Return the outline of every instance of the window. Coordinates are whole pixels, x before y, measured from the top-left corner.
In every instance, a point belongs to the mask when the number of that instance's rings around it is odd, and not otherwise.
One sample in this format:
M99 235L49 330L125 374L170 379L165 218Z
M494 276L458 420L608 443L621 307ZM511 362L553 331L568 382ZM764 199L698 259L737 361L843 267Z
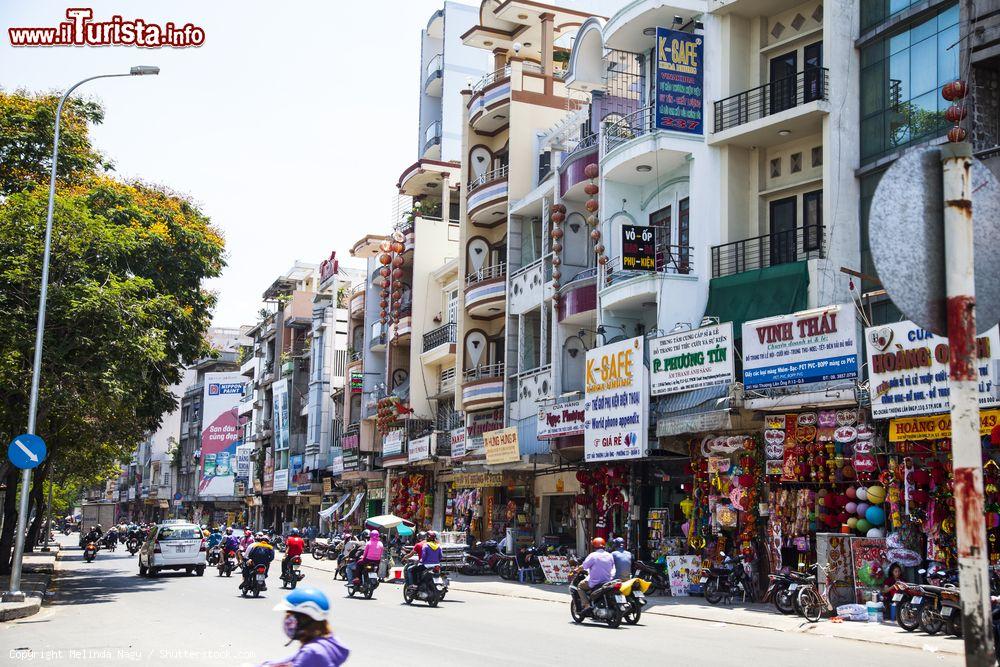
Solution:
M802 167L802 152L795 152L790 157L790 173L797 173L801 171Z
M803 245L806 252L821 251L823 239L822 220L822 190L819 190L803 194L803 217L804 236Z
M823 165L823 157L822 146L817 147L813 147L811 150L811 166L815 168Z
M895 149L942 134L948 126L943 113L949 104L940 94L940 87L958 77L958 48L950 48L959 41L959 7L953 6L932 17L864 47L861 52L861 139L862 161L869 162Z
M769 202L770 239L770 266L793 262L797 260L796 236L796 219L797 197L793 196Z
M690 269L690 241L689 198L685 197L678 202L678 210L678 273L685 274L689 273Z
M670 255L669 249L671 236L670 230L672 219L672 207L668 205L650 214L649 219L649 226L656 228L655 233L654 241L656 249L655 256L655 265L657 271L662 271L668 260Z
M447 323L453 323L457 322L458 289L454 289L448 293L447 314Z

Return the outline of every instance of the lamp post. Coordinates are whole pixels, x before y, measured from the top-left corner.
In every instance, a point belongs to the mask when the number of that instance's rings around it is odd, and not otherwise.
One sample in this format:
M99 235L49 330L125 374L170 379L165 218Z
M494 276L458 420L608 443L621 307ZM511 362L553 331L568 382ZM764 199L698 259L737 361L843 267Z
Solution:
M55 193L60 130L62 109L69 96L82 84L96 79L159 74L159 68L154 66L133 66L128 73L98 75L86 78L71 86L62 96L57 106L55 122L53 154L51 170L43 258L38 318L37 323L27 429L27 434L35 434L46 307ZM31 478L31 469L26 469L22 472L21 491L15 539L15 548L8 590L1 595L4 602L19 602L24 600L25 596L20 587Z

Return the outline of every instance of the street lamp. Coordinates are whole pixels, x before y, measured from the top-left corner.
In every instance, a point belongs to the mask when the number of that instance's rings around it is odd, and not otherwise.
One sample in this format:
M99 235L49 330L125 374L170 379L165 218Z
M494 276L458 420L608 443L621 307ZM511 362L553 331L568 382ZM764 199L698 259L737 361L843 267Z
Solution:
M61 112L68 97L82 84L96 79L132 76L157 75L160 69L155 66L133 66L128 73L98 75L86 78L71 86L62 96L56 110L53 153L50 180L38 316L37 323L27 429L27 434L35 434L47 295L54 204L61 119ZM20 499L15 541L15 549L8 589L2 596L2 602L19 602L24 600L25 596L20 587L31 478L31 469L25 469L22 474Z

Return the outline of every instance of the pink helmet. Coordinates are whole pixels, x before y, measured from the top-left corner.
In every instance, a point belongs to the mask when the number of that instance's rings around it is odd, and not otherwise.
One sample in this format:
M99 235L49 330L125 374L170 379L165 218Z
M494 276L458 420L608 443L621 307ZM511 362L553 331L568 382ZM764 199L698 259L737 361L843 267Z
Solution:
M375 540L379 539L380 536L378 531L373 529L370 533L370 538L371 540Z

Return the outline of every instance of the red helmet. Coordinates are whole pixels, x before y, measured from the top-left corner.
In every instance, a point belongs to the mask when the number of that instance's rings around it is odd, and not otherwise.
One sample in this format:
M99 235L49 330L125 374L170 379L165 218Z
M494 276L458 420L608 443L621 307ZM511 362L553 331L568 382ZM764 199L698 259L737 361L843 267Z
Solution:
M601 549L605 548L606 544L605 539L600 537L595 537L591 543L593 548L597 549Z

